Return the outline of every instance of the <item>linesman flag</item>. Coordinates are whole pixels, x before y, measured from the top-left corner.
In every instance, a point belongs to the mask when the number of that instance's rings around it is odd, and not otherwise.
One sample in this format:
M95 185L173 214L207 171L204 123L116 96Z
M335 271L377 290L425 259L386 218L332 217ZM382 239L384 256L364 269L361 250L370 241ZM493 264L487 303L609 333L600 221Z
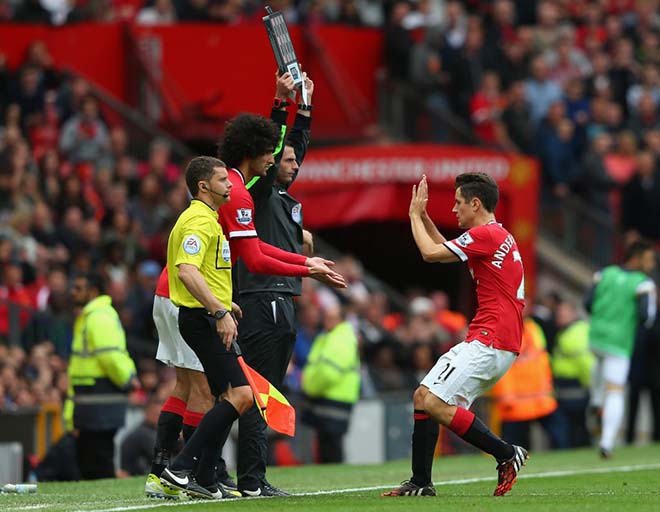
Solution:
M295 410L281 392L265 378L247 364L243 357L239 345L234 341L233 346L235 352L239 363L247 379L254 396L256 404L267 425L277 432L293 437L295 434Z

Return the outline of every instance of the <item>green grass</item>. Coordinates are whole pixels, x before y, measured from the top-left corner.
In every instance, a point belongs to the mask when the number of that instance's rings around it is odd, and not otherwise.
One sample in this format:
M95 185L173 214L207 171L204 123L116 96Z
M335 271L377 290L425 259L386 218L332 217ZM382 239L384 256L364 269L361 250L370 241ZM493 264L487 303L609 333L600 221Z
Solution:
M514 489L504 498L494 498L492 494L496 476L493 459L483 456L461 456L436 459L434 471L438 494L437 498L380 498L381 489L394 485L409 476L409 461L399 461L381 465L359 466L311 466L292 468L270 468L269 479L278 486L298 493L363 488L371 489L287 498L259 498L220 502L164 502L149 500L143 496L144 478L74 483L41 483L36 495L0 495L0 512L37 511L82 511L86 512L144 510L178 512L216 510L265 511L357 511L361 512L392 511L442 511L551 512L569 510L606 512L647 511L660 511L660 444L642 447L619 448L611 460L601 461L594 450L584 450L533 454Z

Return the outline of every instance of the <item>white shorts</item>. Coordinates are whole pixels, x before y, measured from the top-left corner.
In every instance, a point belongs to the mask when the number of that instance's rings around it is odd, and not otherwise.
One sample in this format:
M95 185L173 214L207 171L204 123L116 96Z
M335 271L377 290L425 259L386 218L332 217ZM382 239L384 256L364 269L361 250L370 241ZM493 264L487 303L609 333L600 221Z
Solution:
M462 342L456 345L440 357L434 366L421 382L433 394L448 404L462 407L468 409L475 400L489 389L504 375L516 358L516 354L512 352L496 349L491 346L487 346L478 341Z
M597 407L602 407L604 402L607 383L608 384L624 387L627 381L630 367L630 358L607 354L595 351L596 362L592 370L591 393L591 405Z
M204 372L203 366L194 352L186 343L179 332L178 323L178 308L173 304L169 298L159 296L155 296L153 311L153 319L158 332L159 342L156 355L156 359L170 366L199 371Z

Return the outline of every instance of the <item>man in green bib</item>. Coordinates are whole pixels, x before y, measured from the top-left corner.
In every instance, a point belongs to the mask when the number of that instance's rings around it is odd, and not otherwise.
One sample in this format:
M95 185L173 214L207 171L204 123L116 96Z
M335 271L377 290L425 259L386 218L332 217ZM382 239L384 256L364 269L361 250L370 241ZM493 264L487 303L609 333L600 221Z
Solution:
M592 379L591 406L602 410L602 429L599 447L601 456L606 459L610 456L623 420L624 408L624 390L628 375L635 337L638 325L649 328L654 324L657 308L656 302L656 287L649 275L655 267L656 254L653 246L644 241L635 241L626 249L624 265L610 265L594 275L594 285L586 300L586 306L591 315L589 338L590 346L597 359Z

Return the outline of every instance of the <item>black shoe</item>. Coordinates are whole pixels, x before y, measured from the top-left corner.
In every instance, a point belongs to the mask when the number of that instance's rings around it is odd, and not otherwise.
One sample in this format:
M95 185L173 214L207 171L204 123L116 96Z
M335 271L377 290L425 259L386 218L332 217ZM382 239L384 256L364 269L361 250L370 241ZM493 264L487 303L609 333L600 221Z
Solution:
M287 497L292 495L287 492L277 488L266 482L255 488L251 489L241 489L240 491L244 497L260 497L264 496L269 497Z
M273 496L287 497L292 496L292 494L288 492L278 488L272 485L269 482L265 482L263 485L268 491Z
M241 493L236 490L231 490L227 488L220 482L216 482L216 484L204 488L213 495L213 499L217 500L224 499L237 499L241 497Z
M224 475L218 475L218 482L222 484L224 488L228 490L235 491L239 488L238 487L236 483L231 477L229 474L225 473Z
M196 499L215 499L215 496L208 490L198 484L192 471L188 470L174 471L169 468L165 468L160 478L161 483L171 489L180 490L191 498Z
M419 486L408 480L402 482L400 486L390 491L382 493L381 496L386 497L420 496L436 496L436 491L432 483L430 483L424 486Z

